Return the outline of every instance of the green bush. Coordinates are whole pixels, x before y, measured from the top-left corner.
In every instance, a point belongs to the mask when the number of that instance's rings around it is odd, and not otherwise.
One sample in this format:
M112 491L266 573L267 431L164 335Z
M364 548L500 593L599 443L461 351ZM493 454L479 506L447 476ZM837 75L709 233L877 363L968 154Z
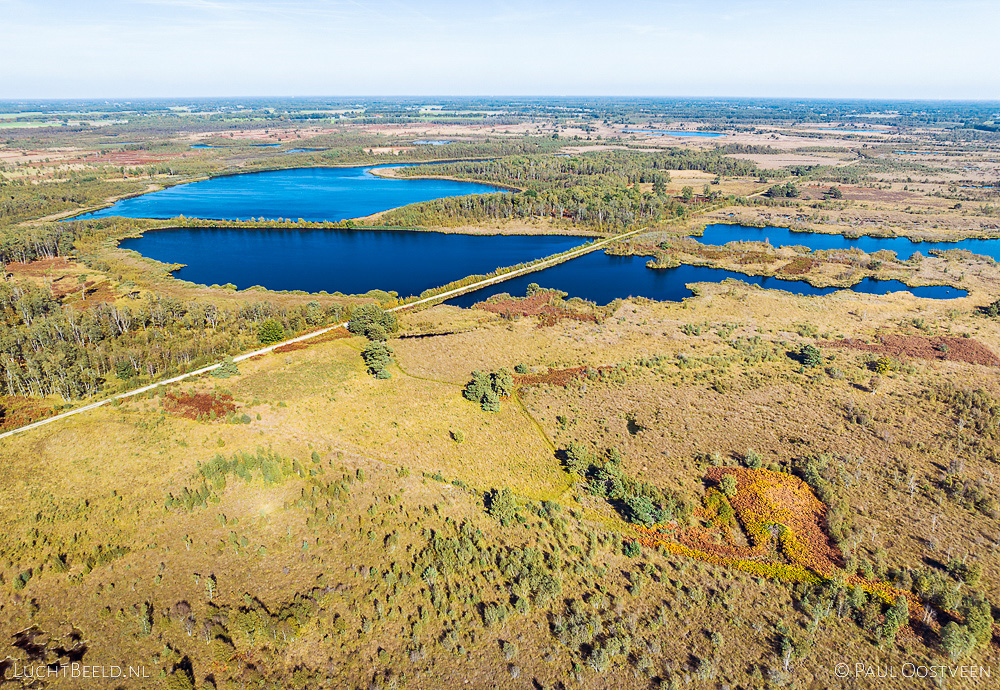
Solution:
M220 366L211 372L211 376L218 378L228 378L239 374L238 366L234 363L233 358L229 355Z
M814 367L819 366L822 362L822 354L819 348L811 344L805 344L799 351L799 358L804 367Z
M386 369L391 363L393 351L385 342L379 341L371 341L364 349L361 354L362 358L370 373L379 379L387 379L392 376Z
M356 308L348 325L348 330L352 333L363 335L371 341L384 341L389 334L395 334L398 330L398 319L394 313L383 310L380 306L372 304Z
M505 527L517 518L517 502L512 492L509 488L505 487L502 489L493 489L487 495L485 501L487 514L496 519Z
M258 331L258 338L261 344L266 345L270 345L279 342L284 339L285 335L283 326L274 319L269 319L260 324Z
M470 401L479 403L484 411L500 412L500 399L512 395L514 383L513 377L508 370L501 368L497 372L487 373L476 371L472 371L472 379L465 387L463 391L463 397Z

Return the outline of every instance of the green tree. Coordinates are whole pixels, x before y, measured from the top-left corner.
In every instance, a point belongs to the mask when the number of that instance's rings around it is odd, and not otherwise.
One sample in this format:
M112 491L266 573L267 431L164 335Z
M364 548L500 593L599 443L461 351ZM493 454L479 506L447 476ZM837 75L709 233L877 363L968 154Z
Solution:
M270 345L279 342L284 339L285 335L284 329L281 323L273 319L268 319L261 323L258 329L258 338L261 344L266 345Z
M118 361L115 368L117 377L121 380L127 381L135 376L135 370L131 363L126 358Z
M233 360L232 356L228 356L219 367L211 372L211 376L218 378L228 378L239 374L239 369L237 365Z
M942 649L947 653L952 661L960 659L964 657L972 651L975 645L975 640L965 627L953 621L946 624L941 630L940 637Z
M636 524L651 525L656 524L660 518L660 512L649 497L644 495L629 495L623 500L626 510L625 515L628 520Z
M991 639L994 620L990 603L978 593L966 595L963 600L961 612L965 618L968 632L980 647L987 645Z
M689 186L684 186L681 191L681 197L684 202L688 203L692 200L694 196L694 192L693 187Z
M361 354L362 358L370 373L379 379L389 379L391 375L387 368L391 363L393 351L385 342L379 341L371 341L364 349Z
M512 374L505 368L501 368L496 372L492 374L491 381L492 387L497 396L501 397L509 397L513 391L514 382Z
M491 389L491 382L489 374L484 373L477 370L472 372L472 379L465 387L463 391L463 395L466 399L477 403L481 403L487 391Z
M501 410L500 399L496 392L492 388L487 390L482 399L481 404L482 410L489 412L498 412Z
M818 366L822 363L822 354L820 349L814 345L810 344L806 344L801 347L799 351L799 358L803 366L812 368Z
M363 335L370 340L377 341L385 340L391 334L398 332L398 319L394 313L383 310L379 305L371 304L359 307L352 312L352 317L348 324L348 330L352 333Z
M488 494L485 501L487 514L496 519L504 526L506 526L514 521L517 515L517 502L512 492L507 486L501 489L492 489Z
M566 465L569 470L581 476L585 476L592 462L592 457L588 448L582 444L572 441L566 451Z

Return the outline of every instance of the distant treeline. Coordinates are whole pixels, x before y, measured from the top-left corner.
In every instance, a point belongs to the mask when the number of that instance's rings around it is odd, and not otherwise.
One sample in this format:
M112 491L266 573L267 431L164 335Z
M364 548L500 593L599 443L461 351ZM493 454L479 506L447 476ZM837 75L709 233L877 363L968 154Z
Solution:
M97 175L79 175L66 180L36 184L22 180L4 180L0 176L0 226L59 212L102 203L109 197L124 195L141 189L133 182L114 182L101 180Z
M689 193L683 202L665 192L670 170L701 170L721 176L755 175L758 169L753 162L729 157L718 151L690 151L677 149L663 152L604 151L569 157L541 156L515 156L493 160L456 162L428 167L404 168L399 173L405 176L446 176L505 185L523 189L523 193L490 194L440 199L393 211L380 218L386 225L455 225L474 221L547 218L609 230L684 216L698 200ZM652 184L652 191L642 191L639 184Z

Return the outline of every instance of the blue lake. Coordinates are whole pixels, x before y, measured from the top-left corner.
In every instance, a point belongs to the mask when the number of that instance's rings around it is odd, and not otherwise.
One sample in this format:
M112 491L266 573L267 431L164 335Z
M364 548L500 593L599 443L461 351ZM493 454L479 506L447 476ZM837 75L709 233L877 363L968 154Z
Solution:
M787 228L777 227L756 228L735 224L712 224L705 227L703 236L694 238L704 244L719 246L735 241L767 241L773 246L806 246L813 250L850 249L855 248L870 253L881 250L894 251L899 259L906 260L918 251L925 255L931 250L964 249L1000 260L1000 239L969 239L952 242L917 242L904 237L879 238L868 236L851 239L839 234L829 234L810 232L793 232Z
M830 132L853 133L861 133L865 134L870 133L876 133L885 134L889 132L887 130L867 129L848 129L826 128L822 128L818 131Z
M219 146L204 144L192 144L190 148L198 149L211 148L234 148L243 144L234 143L234 144L226 146ZM256 147L279 147L281 143L276 143L272 144L249 144L249 146Z
M369 173L373 166L344 168L303 168L219 177L181 185L119 201L109 207L74 218L74 220L115 216L166 219L182 216L192 218L234 220L290 218L311 221L337 221L360 217L417 202L445 197L507 190L484 184L432 179L396 179L379 177Z
M650 269L646 267L648 257L612 256L597 251L541 271L525 275L450 299L446 303L467 308L493 295L507 293L517 296L524 296L530 283L567 292L570 297L579 297L601 304L607 304L615 299L633 296L663 301L680 301L693 294L684 284L702 282L721 282L727 279L733 279L771 289L778 289L801 295L828 295L840 288L817 288L803 281L749 275L708 267L684 265L667 269ZM898 291L908 291L921 298L946 299L966 296L966 291L945 286L937 286L910 288L898 281L875 281L867 278L849 289L860 293L882 295Z
M275 290L327 291L360 294L375 289L398 292L402 296L414 295L472 274L486 274L497 268L542 258L580 245L584 239L568 236L480 236L426 232L366 230L295 230L211 228L186 228L147 232L143 237L123 240L119 245L165 263L182 263L187 265L173 274L178 278L206 285L232 283L242 289L256 285Z
M644 133L656 135L662 135L680 137L715 137L724 136L723 133L710 132L690 131L661 130L631 128L622 130L623 133Z
M453 143L451 140L417 140L412 143L419 145L427 145L438 146Z

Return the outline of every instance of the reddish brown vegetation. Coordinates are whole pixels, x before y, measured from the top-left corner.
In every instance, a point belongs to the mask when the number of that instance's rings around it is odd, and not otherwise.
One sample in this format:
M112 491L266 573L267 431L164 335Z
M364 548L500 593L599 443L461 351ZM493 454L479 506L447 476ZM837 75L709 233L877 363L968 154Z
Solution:
M1000 359L976 339L946 336L927 337L923 336L881 335L876 342L867 342L855 339L845 339L817 343L821 346L846 348L896 357L906 357L933 360L956 361L989 366L1000 366Z
M0 430L6 430L18 428L37 420L51 415L55 412L50 408L42 408L37 401L27 398L15 396L0 396Z
M790 275L801 275L809 272L813 267L817 265L817 262L810 258L801 256L793 259L782 267L780 271L785 274Z
M613 369L613 367L591 367L582 366L556 370L551 369L543 374L514 374L515 383L519 386L527 386L545 384L564 387L574 380L593 372L599 373Z
M517 316L540 316L539 327L553 325L559 321L565 319L596 323L598 319L594 315L575 312L568 309L551 304L552 298L552 293L542 292L529 297L521 298L510 297L494 301L477 303L474 307L510 318Z
M7 270L17 277L42 277L51 273L61 272L71 268L72 264L63 257L54 257L56 258L40 259L26 263L11 263L7 265Z
M677 538L681 543L696 549L728 558L747 560L762 560L770 554L772 542L790 563L829 576L845 563L838 548L826 532L826 507L800 479L791 475L759 469L727 468L708 469L707 479L719 483L725 475L732 475L737 481L737 493L728 500L749 542L748 546L737 544L732 535L730 526L723 525L725 544L714 541L714 531L698 525L683 531ZM714 516L707 503L698 516L711 521ZM715 495L716 500L723 500L722 495Z
M312 345L336 340L349 337L352 335L346 328L340 327L326 333L315 338L305 341L301 341L277 347L272 351L275 353L285 353L305 349Z
M213 412L216 417L223 417L237 409L232 400L232 395L220 395L205 393L175 393L171 392L164 395L164 405L165 409L175 415L192 419L197 419L203 415L211 417Z
M576 367L572 368L557 370L550 370L546 373L542 374L535 374L515 375L515 381L518 386L525 386L547 384L565 387L572 381L580 377L586 369L586 367Z

